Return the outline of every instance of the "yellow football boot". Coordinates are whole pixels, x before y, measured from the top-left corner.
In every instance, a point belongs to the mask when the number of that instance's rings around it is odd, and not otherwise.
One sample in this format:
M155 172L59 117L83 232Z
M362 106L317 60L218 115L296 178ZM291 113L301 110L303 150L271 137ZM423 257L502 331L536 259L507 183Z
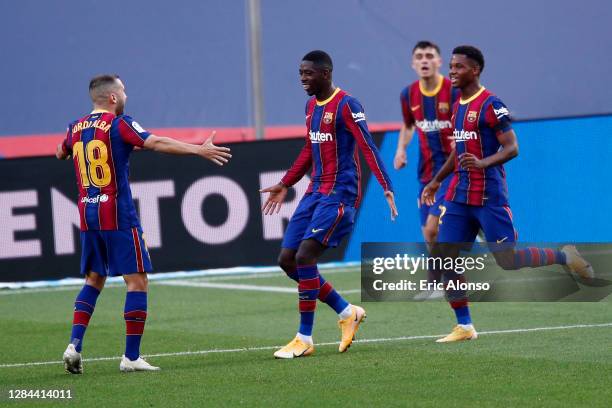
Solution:
M469 329L464 328L459 325L456 325L450 334L442 338L436 340L437 343L441 343L452 342L467 340L474 340L478 337L477 333L473 327Z
M585 279L592 279L594 276L594 271L591 265L580 255L575 246L571 245L565 245L561 250L566 256L567 264L563 266L567 270L576 274Z
M339 352L345 352L349 348L353 341L356 333L361 323L366 317L366 312L362 307L351 305L352 311L351 316L345 319L339 320L338 325L341 331L341 339L339 347Z
M275 358L284 359L289 359L308 356L314 353L314 347L312 344L308 344L296 337L290 342L285 346L275 352L274 355Z

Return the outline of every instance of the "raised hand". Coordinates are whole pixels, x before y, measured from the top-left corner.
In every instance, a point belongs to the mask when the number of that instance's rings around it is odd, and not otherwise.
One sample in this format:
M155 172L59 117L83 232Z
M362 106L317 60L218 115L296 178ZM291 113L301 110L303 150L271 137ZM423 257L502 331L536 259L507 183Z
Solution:
M463 169L468 169L472 168L477 169L481 169L485 167L484 163L473 154L471 153L464 153L458 156L459 164Z
M431 206L435 203L435 195L440 186L440 183L434 180L433 180L425 186L422 192L421 197L421 202Z
M266 215L272 214L276 211L277 214L280 210L281 206L287 194L288 190L287 186L286 186L281 183L276 184L276 185L266 188L260 190L260 193L270 193L267 199L262 207L262 212Z
M220 166L228 162L228 160L233 156L229 153L230 149L226 147L222 147L214 145L214 139L216 135L216 131L213 131L203 144L199 146L198 155L207 159L211 161Z

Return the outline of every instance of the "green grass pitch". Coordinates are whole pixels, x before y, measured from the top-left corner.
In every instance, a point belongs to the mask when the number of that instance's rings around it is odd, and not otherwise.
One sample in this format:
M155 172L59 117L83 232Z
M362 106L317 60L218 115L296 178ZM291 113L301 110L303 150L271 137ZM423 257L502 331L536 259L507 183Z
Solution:
M274 360L272 352L295 336L298 320L296 294L187 286L173 286L163 282L150 283L149 314L141 351L151 362L162 367L162 372L123 374L117 369L124 344L123 302L125 290L123 286L108 286L100 297L84 341L84 359L111 358L84 362L84 375L67 375L59 362L68 340L76 287L57 290L0 292L0 406L136 406L159 407L210 406L384 406L572 406L605 407L612 401L612 310L610 302L584 303L473 303L472 314L477 330L483 333L478 340L454 344L435 344L433 336L448 333L454 323L453 314L445 302L398 303L363 303L369 316L358 332L357 340L374 340L354 343L346 354L337 353L339 333L334 312L319 302L314 333L315 343L321 343L312 357L289 360ZM190 279L187 283L219 283L294 288L293 282L280 274ZM340 290L348 290L347 299L359 304L359 271L355 269L322 272ZM72 400L8 400L8 391L16 389L71 389ZM555 328L543 330L503 332L508 329ZM10 364L50 362L45 364L14 366ZM576 325L584 327L558 328Z

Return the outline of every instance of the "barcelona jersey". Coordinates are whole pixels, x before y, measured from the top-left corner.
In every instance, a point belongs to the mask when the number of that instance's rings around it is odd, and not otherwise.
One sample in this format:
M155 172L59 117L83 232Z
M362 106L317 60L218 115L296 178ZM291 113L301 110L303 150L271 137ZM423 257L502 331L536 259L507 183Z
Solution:
M335 91L326 101L317 101L314 96L308 100L305 111L307 128L306 143L296 160L280 182L290 187L301 179L312 166L311 179L307 193L319 193L329 196L335 196L339 201L357 208L361 199L360 166L357 145L373 173L384 190L392 191L391 182L378 151L369 132L363 107L357 100L337 87Z
M440 82L437 88L430 92L424 90L418 80L402 90L400 97L403 119L406 127L416 126L419 143L419 158L417 172L418 178L422 184L429 183L445 162L453 148L452 129L451 117L453 104L457 98L459 93L458 89L452 88L450 80L444 77L440 77Z
M149 133L130 117L126 115L117 116L110 112L98 110L68 125L66 138L63 143L63 149L72 155L74 163L79 194L78 205L81 231L96 230L114 230L140 227L129 184L129 157L135 146L142 147Z
M478 206L490 205L495 206L508 206L508 193L504 169L503 165L492 166L485 169L462 169L459 164L459 156L464 153L470 153L481 159L495 154L501 147L496 135L512 129L510 114L508 109L501 100L483 87L476 94L466 100L460 100L455 103L453 111L453 135L456 150L455 171L445 197L449 201Z

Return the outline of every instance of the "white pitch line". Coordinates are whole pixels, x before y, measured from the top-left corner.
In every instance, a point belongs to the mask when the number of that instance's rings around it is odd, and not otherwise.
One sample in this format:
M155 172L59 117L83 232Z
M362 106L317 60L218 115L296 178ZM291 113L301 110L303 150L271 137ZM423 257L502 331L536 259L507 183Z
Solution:
M524 333L544 331L592 328L612 327L612 322L607 323L595 324L582 324L562 326L539 327L533 328L513 329L486 331L478 332L478 336L487 335ZM234 353L252 351L261 351L277 349L283 346L275 345L277 346L265 346L227 349L214 349L194 351L188 351L167 353L149 354L141 356L146 358L155 357L169 357L195 355L202 355L218 353ZM363 339L355 340L354 343L378 343L415 340L439 338L447 334L439 334L437 335L403 336L398 337ZM44 361L42 362L0 364L0 368L11 368L33 366L63 364L63 361ZM84 362L91 362L120 360L121 357L96 357L98 358L83 359ZM340 344L338 342L326 342L322 343L315 343L316 346L327 346Z
M262 285L235 284L229 283L220 283L184 280L174 280L170 281L157 282L158 285L171 286L206 288L250 291L271 292L297 294L297 287L266 286ZM362 289L349 289L351 290L339 291L339 293L345 294L360 293Z
M175 280L171 281L157 282L158 285L171 286L193 287L202 288L228 289L235 290L260 291L266 292L297 293L297 288L270 286L265 286L240 284L205 282L195 282L187 280Z

